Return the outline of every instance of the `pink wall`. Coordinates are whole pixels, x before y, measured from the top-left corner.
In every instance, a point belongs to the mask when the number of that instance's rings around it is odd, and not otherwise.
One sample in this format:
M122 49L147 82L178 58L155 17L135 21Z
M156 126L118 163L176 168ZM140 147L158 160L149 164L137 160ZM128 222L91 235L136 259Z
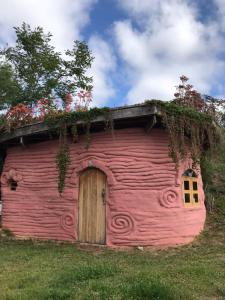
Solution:
M29 145L25 149L20 147L9 148L2 177L3 213L3 226L11 230L16 235L22 237L35 237L39 238L74 241L77 237L77 219L79 172L89 166L94 166L99 168L107 174L109 190L107 201L107 223L106 227L107 235L107 246L148 245L165 246L188 243L203 229L205 217L204 194L202 188L202 182L200 177L200 187L201 203L200 207L188 208L183 206L181 195L181 173L190 167L190 162L186 161L180 168L177 175L173 163L168 156L168 141L165 131L158 129L153 129L150 134L146 134L142 128L115 130L114 139L110 133L101 132L92 135L91 144L88 150L84 149L85 141L81 138L78 144L71 144L70 158L71 163L66 180L66 188L61 198L58 193L57 184L56 154L58 150L58 141L50 141L37 144ZM18 181L17 191L11 191L7 184L7 178L13 178Z

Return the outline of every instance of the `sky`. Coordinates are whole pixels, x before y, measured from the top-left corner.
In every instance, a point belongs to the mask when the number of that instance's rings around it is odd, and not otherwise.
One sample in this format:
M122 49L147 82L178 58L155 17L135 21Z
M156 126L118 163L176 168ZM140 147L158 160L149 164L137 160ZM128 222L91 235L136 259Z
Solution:
M43 27L45 31L53 34L53 43L57 50L62 52L67 49L72 47L74 40L82 40L87 42L95 59L89 73L93 78L93 106L118 106L144 102L147 99L171 100L175 91L175 87L179 82L179 76L184 75L190 78L190 82L201 93L225 99L225 0L108 0L6 0L0 0L1 5L0 14L0 47L15 43L14 26L20 26L24 21L33 27L38 26Z

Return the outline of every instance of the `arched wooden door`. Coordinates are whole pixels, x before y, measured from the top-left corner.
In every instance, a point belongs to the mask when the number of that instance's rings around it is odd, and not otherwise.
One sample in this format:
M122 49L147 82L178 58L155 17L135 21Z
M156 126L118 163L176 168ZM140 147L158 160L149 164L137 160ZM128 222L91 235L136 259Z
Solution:
M97 244L105 244L105 238L106 232L105 228L106 220L106 208L105 210L106 192L107 184L106 179L106 175L101 171L95 168L88 168L82 173L80 177L79 188L79 204L78 227L78 238L80 242L83 242Z

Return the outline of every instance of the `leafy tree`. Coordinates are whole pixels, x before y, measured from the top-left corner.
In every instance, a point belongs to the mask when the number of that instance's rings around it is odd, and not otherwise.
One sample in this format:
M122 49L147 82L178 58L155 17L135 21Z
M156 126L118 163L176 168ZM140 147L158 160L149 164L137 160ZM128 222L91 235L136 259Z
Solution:
M14 105L18 103L24 103L30 105L40 99L58 96L65 100L67 93L73 94L80 88L86 90L91 90L92 78L85 75L87 69L90 68L93 58L87 45L83 42L75 41L72 50L67 50L63 56L51 45L52 33L45 34L42 27L36 27L33 31L28 24L23 23L21 27L14 27L17 36L16 45L13 47L7 47L0 51L0 60L5 62L0 65L0 106L3 107L6 105Z
M19 82L17 81L14 75L11 65L5 62L1 62L0 65L0 109L6 109L8 105L12 104L12 105L16 104L16 100L21 91Z

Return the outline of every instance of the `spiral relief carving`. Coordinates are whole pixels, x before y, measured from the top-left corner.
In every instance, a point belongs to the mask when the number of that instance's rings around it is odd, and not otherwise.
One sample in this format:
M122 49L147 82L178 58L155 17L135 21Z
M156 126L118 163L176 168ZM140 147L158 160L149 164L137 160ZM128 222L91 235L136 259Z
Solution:
M75 222L74 221L74 216L70 214L64 214L66 215L62 215L61 218L60 223L61 227L65 230L70 230L71 228L72 227L73 227Z
M178 200L178 194L175 190L169 189L167 189L162 192L159 199L160 205L164 207L169 208L179 207Z
M126 213L120 212L122 213L117 213L112 216L111 225L111 229L114 233L118 233L123 234L132 232L134 229L134 222L131 216L127 213Z

